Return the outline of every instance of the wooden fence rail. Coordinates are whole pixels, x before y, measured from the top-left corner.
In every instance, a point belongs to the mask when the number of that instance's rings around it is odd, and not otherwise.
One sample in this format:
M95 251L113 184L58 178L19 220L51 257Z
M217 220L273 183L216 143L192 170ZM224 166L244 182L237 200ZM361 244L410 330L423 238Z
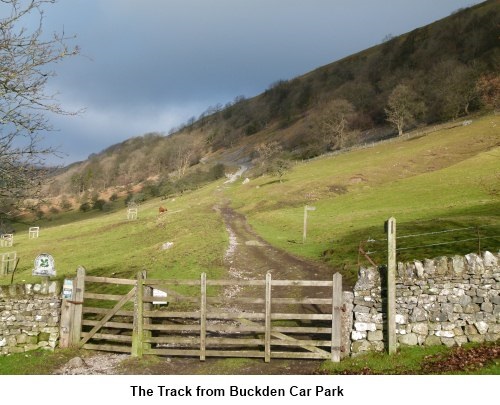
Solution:
M145 273L139 273L135 280L90 276L86 276L84 268L79 268L75 283L75 294L71 300L65 300L63 308L69 315L63 315L68 331L67 345L89 349L122 352L139 357L145 354L163 355L198 356L202 362L208 356L225 357L248 357L263 358L267 363L273 358L324 359L340 361L341 342L342 278L337 272L330 281L294 280L273 280L270 272L266 274L265 280L209 280L203 272L198 280L165 280L147 279ZM240 286L240 291L236 297L226 296L226 287ZM157 296L154 290L166 293L166 297Z

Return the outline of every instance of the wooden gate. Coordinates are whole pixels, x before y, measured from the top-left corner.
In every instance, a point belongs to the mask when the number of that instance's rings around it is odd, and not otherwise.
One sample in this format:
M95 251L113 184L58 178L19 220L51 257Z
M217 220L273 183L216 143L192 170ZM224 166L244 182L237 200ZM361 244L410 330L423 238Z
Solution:
M267 363L272 358L325 359L340 361L341 341L342 277L337 272L330 281L292 280L272 280L271 273L267 273L265 280L207 280L204 272L198 280L161 280L147 279L143 273L138 274L137 280L131 280L86 276L79 270L76 283L79 297L67 302L70 306L80 306L81 313L73 308L73 320L71 328L79 331L73 334L70 344L88 349L102 350L129 353L139 357L145 354L177 356L197 356L203 361L207 357L244 357L263 358ZM106 292L89 292L89 284L106 285ZM109 294L110 288L120 290L120 294Z

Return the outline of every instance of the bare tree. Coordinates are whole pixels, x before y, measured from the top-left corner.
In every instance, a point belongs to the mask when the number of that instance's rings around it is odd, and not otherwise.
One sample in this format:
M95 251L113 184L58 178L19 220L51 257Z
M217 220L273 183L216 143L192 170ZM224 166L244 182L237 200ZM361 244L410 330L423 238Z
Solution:
M389 97L387 108L385 110L387 116L387 120L397 128L399 136L403 135L404 129L409 125L414 122L417 116L424 112L425 106L423 102L419 100L417 95L411 88L404 84L400 84L393 90Z
M258 154L258 159L260 162L261 167L265 166L271 159L277 155L282 152L282 147L279 142L275 141L270 141L268 142L263 142L256 146L255 150Z
M348 101L344 99L336 99L331 101L327 104L318 120L318 127L325 143L330 150L335 146L342 148L344 147L348 138L350 130L350 122L355 112L354 106Z
M52 130L48 117L49 114L73 114L62 109L53 95L48 93L46 87L48 79L54 75L53 65L69 56L78 54L78 47L70 48L66 43L71 39L63 33L46 37L42 30L44 15L43 7L47 4L52 4L55 0L2 0L0 4L1 17L0 22L0 200L1 212L8 215L13 208L28 198L38 198L41 189L41 185L45 172L42 168L47 155L55 153L55 149L41 145L41 133ZM38 23L32 30L25 28L32 19L37 19Z

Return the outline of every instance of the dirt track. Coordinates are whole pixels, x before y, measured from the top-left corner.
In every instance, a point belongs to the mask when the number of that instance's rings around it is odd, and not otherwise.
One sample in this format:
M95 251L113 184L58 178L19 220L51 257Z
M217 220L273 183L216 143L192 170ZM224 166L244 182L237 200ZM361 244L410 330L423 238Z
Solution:
M321 263L309 261L295 257L288 253L273 247L266 242L255 233L248 224L244 216L236 212L226 203L221 207L215 207L216 211L220 212L230 236L230 244L226 259L226 264L248 278L264 278L267 271L272 273L273 278L280 279L330 280L334 272L331 268Z
M248 224L244 216L236 212L226 202L214 207L215 211L221 215L229 235L229 245L224 258L229 277L235 279L263 279L268 271L272 274L273 279L291 279L330 280L333 273L332 269L325 265L298 258L271 246L256 234ZM208 358L204 363L195 358L159 358L150 363L129 358L129 356L105 353L88 353L91 357L76 362L79 366L72 367L69 363L54 373L57 374L177 374L181 375L192 374L246 374L250 375L311 374L317 371L321 361L289 360L274 359L269 363L264 363L262 359L247 359L230 368L224 360ZM238 286L227 290L223 293L229 297L242 294Z

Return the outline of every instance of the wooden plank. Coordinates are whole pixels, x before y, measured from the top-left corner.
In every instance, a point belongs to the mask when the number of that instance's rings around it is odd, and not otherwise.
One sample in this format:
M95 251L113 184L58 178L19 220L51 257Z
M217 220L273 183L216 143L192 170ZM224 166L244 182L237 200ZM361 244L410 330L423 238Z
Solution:
M118 352L131 354L131 350L130 346L109 345L107 344L89 344L87 343L82 346L83 349L103 351Z
M270 315L272 320L322 320L329 321L333 318L331 314L308 314L288 313L274 313Z
M229 350L207 350L205 354L209 357L225 357L248 358L264 358L264 352L244 350L239 351ZM302 352L273 352L273 358L300 359L327 359L331 356L329 352L319 349L319 352L312 353ZM168 349L160 348L154 348L144 352L145 354L154 355L197 357L199 356L199 350Z
M85 292L83 298L86 299L106 300L111 301L120 301L123 297L123 295L109 294L103 294L97 293ZM133 297L129 299L129 301L133 301Z
M99 339L103 340L107 340L121 342L132 342L132 336L126 335L105 334L99 333L95 333L92 337L92 338L97 340ZM85 337L89 334L84 332L83 331L82 336L83 337Z
M301 340L297 339L293 341L286 341L282 340L272 339L271 341L271 345L274 346L302 347L306 346L325 347L330 347L331 345L331 341L329 340ZM273 351L273 355L274 357L274 353Z
M118 329L126 329L133 330L133 323L113 322L107 322L101 327L105 328ZM83 320L82 323L83 326L93 326L97 325L100 321L92 320Z
M266 332L264 326L260 325L245 326L243 325L239 326L225 325L213 325L207 324L206 329L207 332L224 332L228 333L251 332L259 332L261 333ZM199 332L201 329L201 325L171 325L153 324L151 325L144 325L144 330L161 331L166 331Z
M279 327L275 326L277 327L272 327L272 331L287 333L310 334L312 333L323 334L331 334L331 328L317 327Z
M197 345L196 349L199 349L200 341L200 336L194 336L190 337L186 336L162 336L158 337L152 336L154 337L149 337L144 340L149 343L160 344L168 344L191 345Z
M106 277L90 276L86 276L85 279L86 282L92 282L108 284L127 285L134 285L136 284L136 280L127 279L111 278Z
M342 291L342 278L341 274L337 272L333 276L332 299L332 316L331 339L331 362L340 362L340 358L341 354L340 352L341 340L341 321Z
M216 332L220 331L228 333L252 332L258 332L262 333L266 331L264 325L260 325L256 324L250 326L242 325L233 326L231 325L212 325L208 324L207 327L207 331L212 332Z
M246 319L263 320L265 319L265 313L237 312L207 312L207 318L209 319L230 320L234 320L238 321L242 319Z
M227 357L250 358L261 358L265 355L261 352L257 351L243 351L245 350L237 351L233 351L225 350L221 351L211 350L206 350L206 355L210 357ZM186 356L199 357L199 350L190 350L174 349L154 348L145 352L145 354L157 355L176 356Z
M312 287L327 287L331 288L332 286L332 282L330 281L305 280L274 280L273 279L272 284L273 287L278 286L289 286Z
M200 361L205 361L206 339L206 325L207 303L206 278L206 273L202 273L200 283L201 281L201 289L200 294L201 292L200 313Z
M146 280L145 281L145 285L154 287L160 289L162 289L158 287L165 286L165 287L172 286L177 286L181 285L190 286L199 286L200 284L200 280L196 280L168 279L148 279Z
M324 299L318 298L305 298L301 299L293 298L273 298L272 303L277 305L282 304L291 305L295 304L299 305L306 304L329 305L331 305L331 298Z
M185 318L196 319L200 319L200 312L173 312L162 310L145 310L144 313L144 317L155 318L182 318L187 319Z
M259 286L264 287L265 285L265 280L207 280L207 285L210 286L231 286L235 285L242 286Z
M72 304L73 309L72 314L70 345L73 347L77 347L79 344L82 325L83 311L83 304L85 289L85 275L86 271L84 267L80 266L77 269L77 274L74 283L73 303Z
M312 353L302 352L279 352L273 351L273 358L297 359L330 359L330 352L319 349L319 352Z
M86 314L106 314L109 310L109 308L88 307L84 306L83 309L83 313ZM134 315L134 311L119 310L115 315L120 316L126 316L133 317Z
M323 305L331 305L331 298L305 298L301 299L295 298L273 298L272 303L277 305L281 304L292 305L312 304ZM210 304L223 304L229 301L232 303L251 304L265 304L265 299L254 298L246 297L235 297L230 299L217 297L208 297L206 301ZM195 302L196 299L192 298L191 302Z
M148 325L144 325L144 329L146 330L157 331L172 331L195 332L199 332L202 326L198 325L177 325L167 324L169 325L161 324L150 324Z
M272 277L270 272L267 272L266 275L265 303L265 357L265 363L270 362L271 354L271 343L270 345L271 337L271 296L272 292L271 291L272 287L271 285Z
M210 337L206 337L206 346L221 345L234 345L249 346L264 345L264 339L246 338L241 337L235 338L228 338ZM152 337L147 339L148 343L165 344L185 344L200 345L200 337Z
M171 303L180 302L184 302L199 303L199 298L193 297L182 296L176 297L168 293L168 297L145 297L143 298L143 302L167 302Z
M136 291L136 287L133 287L127 295L123 296L121 300L116 304L114 308L109 311L92 329L87 336L80 341L80 347L84 345L92 336L95 333L110 319L114 316L119 309L127 302L132 299Z
M234 320L246 319L263 320L265 316L263 313L239 312L207 312L207 319ZM144 316L152 318L179 318L200 319L200 312L171 312L163 310L155 310L153 311L144 311ZM308 315L303 318L298 317L300 316L286 319L324 319L331 320L331 314L327 314L325 315L315 315L321 317L315 318L309 318ZM321 318L324 316L329 318ZM279 319L285 319L280 317Z

